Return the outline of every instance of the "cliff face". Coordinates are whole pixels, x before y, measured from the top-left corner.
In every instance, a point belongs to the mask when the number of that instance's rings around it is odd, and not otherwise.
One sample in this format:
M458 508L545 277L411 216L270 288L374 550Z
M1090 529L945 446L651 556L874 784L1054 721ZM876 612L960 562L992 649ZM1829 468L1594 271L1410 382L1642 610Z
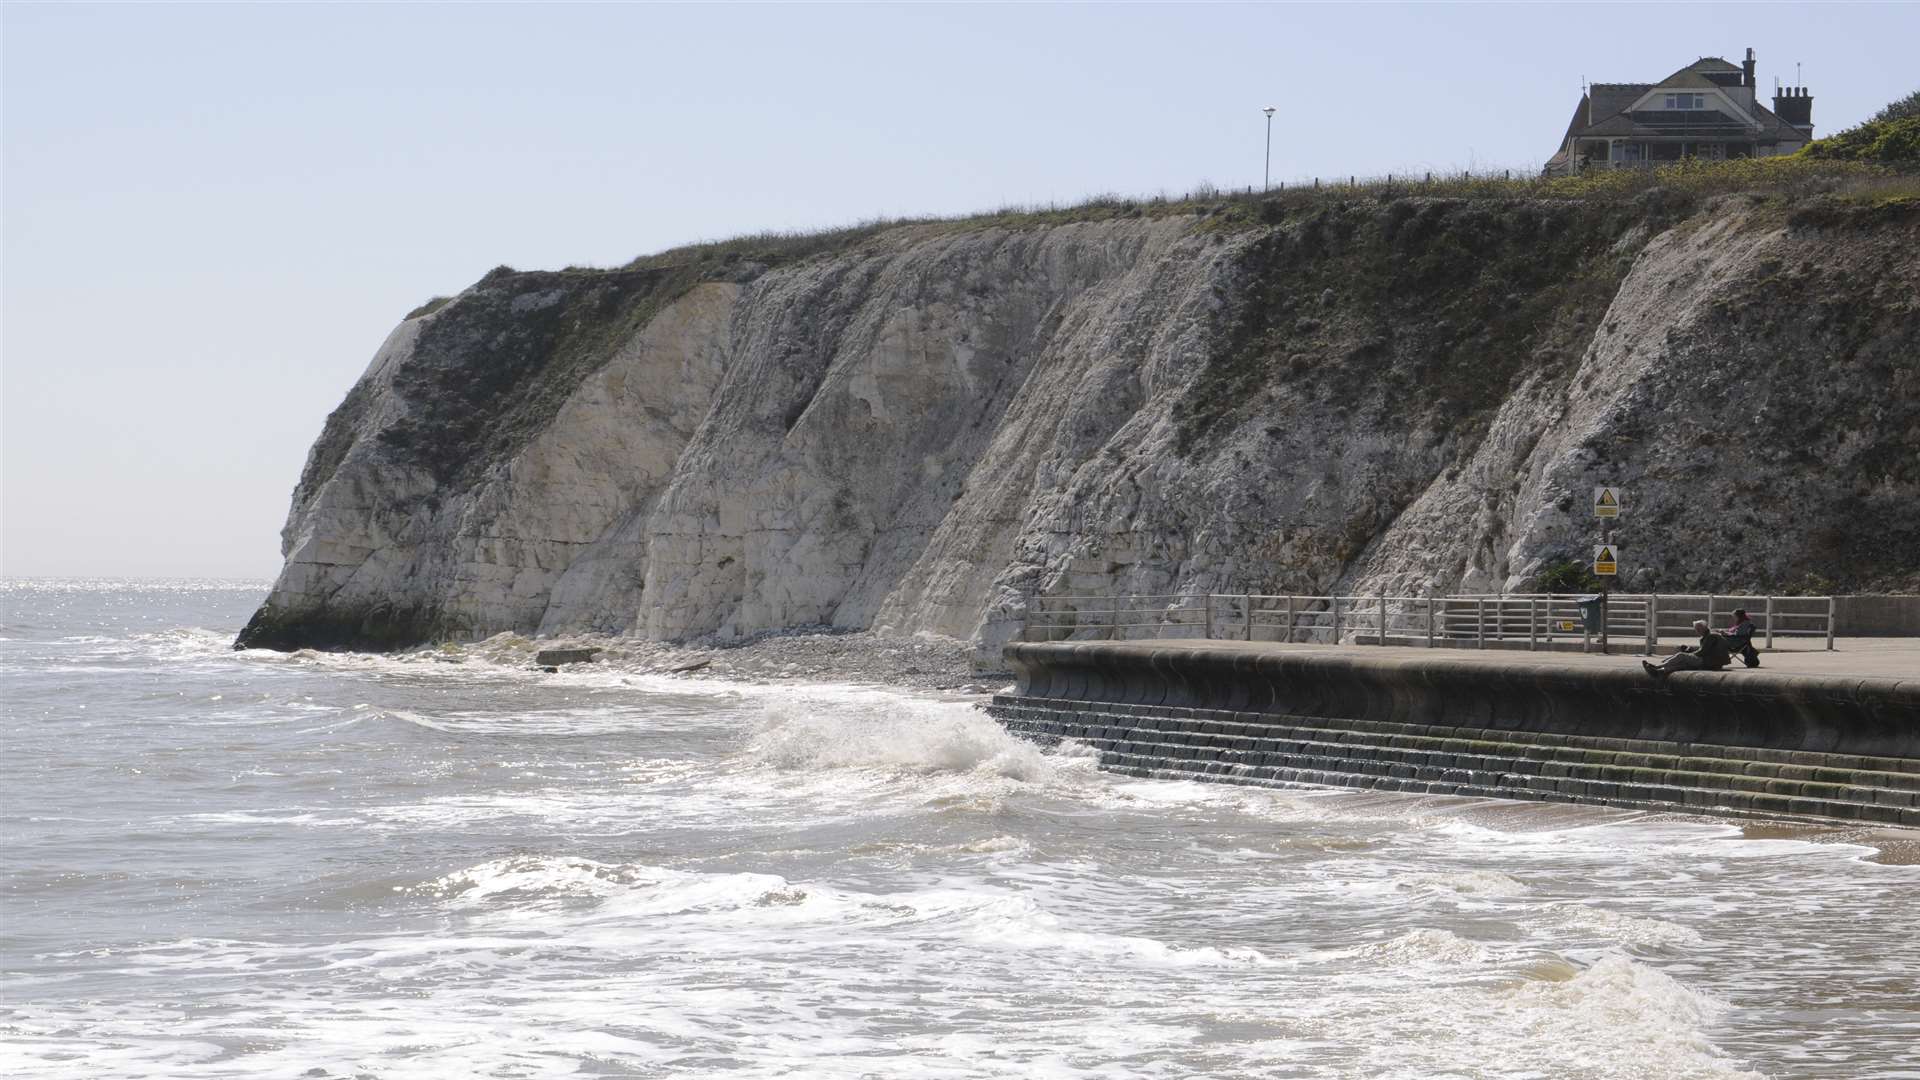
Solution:
M283 537L286 567L241 645L391 647L503 630L631 632L664 639L818 624L971 637L990 653L1011 630L1023 593L1477 590L1521 586L1544 567L1587 555L1591 485L1625 486L1625 584L1647 590L1920 586L1920 222L1912 206L1791 208L1736 196L1697 206L1653 194L1631 203L1415 200L1265 204L1250 218L1174 216L1020 228L908 226L774 269L750 261L642 270L495 274L395 330L311 451Z

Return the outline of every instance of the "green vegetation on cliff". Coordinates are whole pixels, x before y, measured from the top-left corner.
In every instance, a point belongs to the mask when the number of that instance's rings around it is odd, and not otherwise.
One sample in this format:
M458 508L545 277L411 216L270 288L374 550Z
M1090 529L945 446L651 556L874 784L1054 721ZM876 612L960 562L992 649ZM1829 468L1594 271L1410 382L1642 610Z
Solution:
M1865 123L1813 142L1799 152L1799 157L1830 162L1866 162L1907 170L1920 169L1920 90L1891 103Z
M1403 428L1432 442L1477 437L1492 413L1522 379L1569 375L1646 237L1672 221L1687 201L1656 192L1628 203L1511 199L1398 198L1382 206L1366 199L1266 205L1274 226L1252 243L1241 263L1247 276L1232 298L1223 331L1202 372L1176 406L1180 452L1190 454L1264 410L1268 394L1306 394L1330 412L1362 411L1369 420Z

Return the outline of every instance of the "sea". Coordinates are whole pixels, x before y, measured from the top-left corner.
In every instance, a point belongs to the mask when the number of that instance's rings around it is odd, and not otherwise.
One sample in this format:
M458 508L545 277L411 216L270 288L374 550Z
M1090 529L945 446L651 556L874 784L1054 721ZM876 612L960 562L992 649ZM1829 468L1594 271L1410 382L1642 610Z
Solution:
M330 1077L1499 1078L1920 1077L1920 868L1877 861L1872 846L1718 821L1593 808L1307 788L1277 790L1115 776L1082 747L1048 752L1007 735L971 701L825 682L729 683L586 667L548 674L457 645L397 656L232 650L233 636L265 594L262 582L6 580L0 622L0 1074L9 1077Z

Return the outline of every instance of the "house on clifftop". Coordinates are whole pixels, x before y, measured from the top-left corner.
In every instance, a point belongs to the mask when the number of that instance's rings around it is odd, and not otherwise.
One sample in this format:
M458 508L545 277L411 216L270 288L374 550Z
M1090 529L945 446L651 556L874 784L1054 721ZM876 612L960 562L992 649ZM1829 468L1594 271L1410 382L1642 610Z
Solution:
M1754 51L1750 47L1741 67L1717 57L1701 58L1658 83L1592 83L1578 104L1559 151L1545 164L1546 175L1570 175L1594 168L1636 167L1695 158L1714 160L1782 155L1794 152L1812 139L1811 96L1805 87L1776 87L1771 110L1757 100Z

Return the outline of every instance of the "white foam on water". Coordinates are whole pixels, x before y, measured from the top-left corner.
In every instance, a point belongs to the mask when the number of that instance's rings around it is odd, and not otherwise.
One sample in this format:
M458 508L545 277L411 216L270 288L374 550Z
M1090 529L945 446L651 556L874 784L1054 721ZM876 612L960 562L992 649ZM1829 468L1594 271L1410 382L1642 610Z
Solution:
M1424 927L1414 929L1385 941L1373 943L1342 951L1339 955L1396 968L1415 968L1426 965L1460 966L1492 963L1496 955L1482 944L1467 940L1446 929Z
M1726 1012L1725 1004L1690 989L1656 969L1619 954L1611 954L1566 981L1530 981L1496 995L1496 1000L1515 1009L1519 1029L1537 1049L1549 1053L1563 1075L1744 1077L1757 1075L1730 1061L1710 1042L1704 1031Z
M700 1075L1198 1076L1259 1074L1284 1053L1308 1076L1659 1077L1741 1076L1703 1034L1721 1010L1712 1001L1621 955L1587 967L1530 965L1554 977L1527 979L1510 951L1429 926L1302 963L1247 946L1175 941L1100 928L1103 920L1056 910L1040 894L964 882L874 893L760 872L712 873L556 855L519 855L485 861L416 885L407 895L457 920L432 932L297 946L201 939L155 943L122 958L131 978L195 980L214 992L195 1013L90 1012L83 1004L17 1019L24 1061L33 1075L84 1075L77 1065L50 1060L52 1050L135 1048L111 1059L122 1076L272 1075L283 1068L430 1076L564 1075L574 1070L687 1071ZM1272 1035L1221 1045L1202 1036L1222 1019ZM214 1061L206 1047L247 1044L243 1058Z
M587 859L549 856L520 856L490 861L418 886L412 891L467 908L536 910L591 901L601 904L617 900L622 913L631 916L658 916L803 902L808 894L775 875L743 873L727 874L692 873L639 864L609 864Z
M1512 897L1522 895L1530 891L1528 886L1507 874L1493 870L1463 870L1450 872L1430 872L1402 875L1395 878L1392 885L1398 889L1419 892L1448 894L1477 897Z
M1636 916L1586 904L1560 903L1538 911L1526 920L1532 928L1560 937L1576 935L1601 939L1610 944L1645 949L1683 950L1697 948L1706 943L1699 931L1667 920Z
M871 697L849 695L823 700L818 695L766 703L747 751L757 761L781 771L864 771L892 776L924 776L936 774L980 774L1025 781L1043 780L1054 771L1043 753L1033 744L1011 736L993 720L966 704L916 701L889 696Z

